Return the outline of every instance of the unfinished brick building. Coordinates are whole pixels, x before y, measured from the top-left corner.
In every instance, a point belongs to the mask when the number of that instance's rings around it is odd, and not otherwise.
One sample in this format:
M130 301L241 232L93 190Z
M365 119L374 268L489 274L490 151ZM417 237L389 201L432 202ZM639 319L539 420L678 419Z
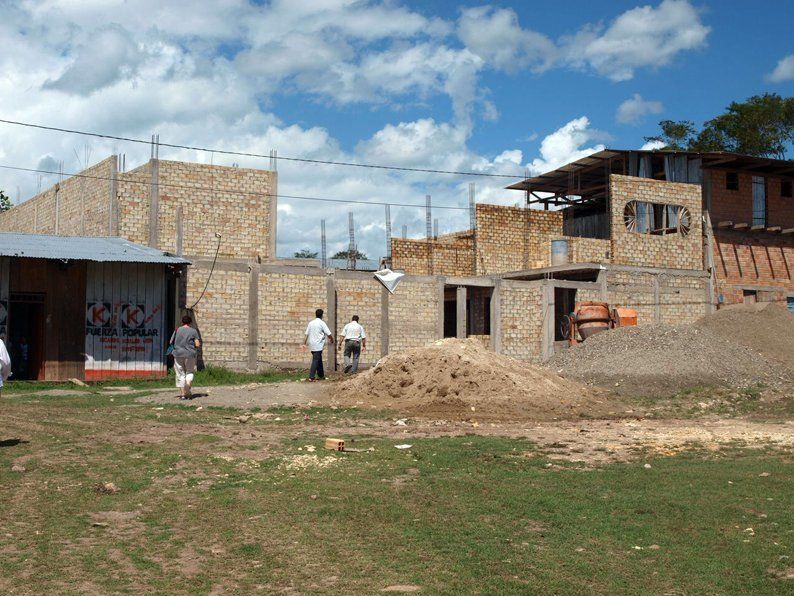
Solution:
M576 301L600 300L637 309L640 325L690 322L722 304L753 300L794 300L791 272L794 244L790 162L721 154L604 151L509 187L524 192L528 208L476 205L475 228L429 240L392 239L392 267L408 273L392 296L366 272L321 268L316 261L275 258L277 173L267 170L243 169L153 159L131 172L119 172L115 155L1 215L0 231L89 236L117 236L182 256L192 264L173 290L176 314L200 301L192 310L204 340L204 362L236 368L306 365L306 356L300 350L305 326L316 308L323 308L331 330L338 331L355 314L359 314L370 338L362 362L370 365L389 352L423 345L442 337L478 336L495 350L523 360L542 360L563 346L563 319ZM337 351L326 351L329 369L336 365ZM210 278L216 248L219 256Z

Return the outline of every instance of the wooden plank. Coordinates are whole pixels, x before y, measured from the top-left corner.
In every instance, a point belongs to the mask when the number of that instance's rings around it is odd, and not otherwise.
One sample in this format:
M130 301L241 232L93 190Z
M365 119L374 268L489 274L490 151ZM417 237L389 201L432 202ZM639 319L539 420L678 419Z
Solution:
M794 234L794 228L786 228L781 231L782 234Z
M761 231L765 230L766 226L762 225L754 225L749 229L752 231Z
M732 228L734 224L732 221L728 220L724 221L722 221L718 222L717 227L720 228Z
M733 229L738 230L744 230L749 228L750 227L748 223L736 223L733 225Z
M782 226L770 226L766 228L766 232L773 233L780 233L782 230Z

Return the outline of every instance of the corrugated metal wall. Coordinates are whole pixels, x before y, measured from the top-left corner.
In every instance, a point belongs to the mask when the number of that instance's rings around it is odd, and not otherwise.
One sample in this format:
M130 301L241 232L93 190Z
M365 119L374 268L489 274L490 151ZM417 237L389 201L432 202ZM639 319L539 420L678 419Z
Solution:
M86 331L85 335L86 375L87 380L166 375L166 369L163 349L165 329L165 308L166 290L164 269L162 265L115 263L88 263L86 290Z

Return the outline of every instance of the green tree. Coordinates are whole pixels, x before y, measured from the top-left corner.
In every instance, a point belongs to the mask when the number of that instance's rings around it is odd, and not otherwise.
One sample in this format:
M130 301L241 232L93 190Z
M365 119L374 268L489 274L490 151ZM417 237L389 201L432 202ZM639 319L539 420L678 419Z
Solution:
M318 254L316 251L312 251L307 248L301 250L294 253L294 258L311 259L317 258Z
M659 141L665 144L665 149L699 151L725 151L761 157L772 157L785 160L787 151L794 145L794 98L785 98L773 93L767 93L753 96L742 102L733 102L727 107L725 112L705 122L700 132L691 121L684 120L680 121L664 120L659 123L660 134L645 138L646 141Z
M349 255L349 250L342 250L344 251L339 251L332 256L333 259L347 259ZM355 254L356 260L366 260L368 259L367 255L357 250L356 249Z
M774 92L750 97L746 102L732 102L724 113L706 122L701 132L692 146L694 150L721 150L762 157L785 159L787 150L794 142L794 98L784 98Z
M0 189L0 212L8 211L13 205L10 198Z
M693 122L685 120L680 121L666 120L659 121L660 134L643 138L648 142L660 142L664 143L664 149L683 151L689 149L697 134L696 128Z

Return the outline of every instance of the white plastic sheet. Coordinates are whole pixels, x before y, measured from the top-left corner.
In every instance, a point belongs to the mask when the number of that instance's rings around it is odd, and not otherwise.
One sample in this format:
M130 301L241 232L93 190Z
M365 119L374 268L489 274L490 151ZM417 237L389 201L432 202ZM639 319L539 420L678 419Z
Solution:
M374 273L374 277L392 294L394 293L404 275L403 273L395 272L390 269L386 268Z

